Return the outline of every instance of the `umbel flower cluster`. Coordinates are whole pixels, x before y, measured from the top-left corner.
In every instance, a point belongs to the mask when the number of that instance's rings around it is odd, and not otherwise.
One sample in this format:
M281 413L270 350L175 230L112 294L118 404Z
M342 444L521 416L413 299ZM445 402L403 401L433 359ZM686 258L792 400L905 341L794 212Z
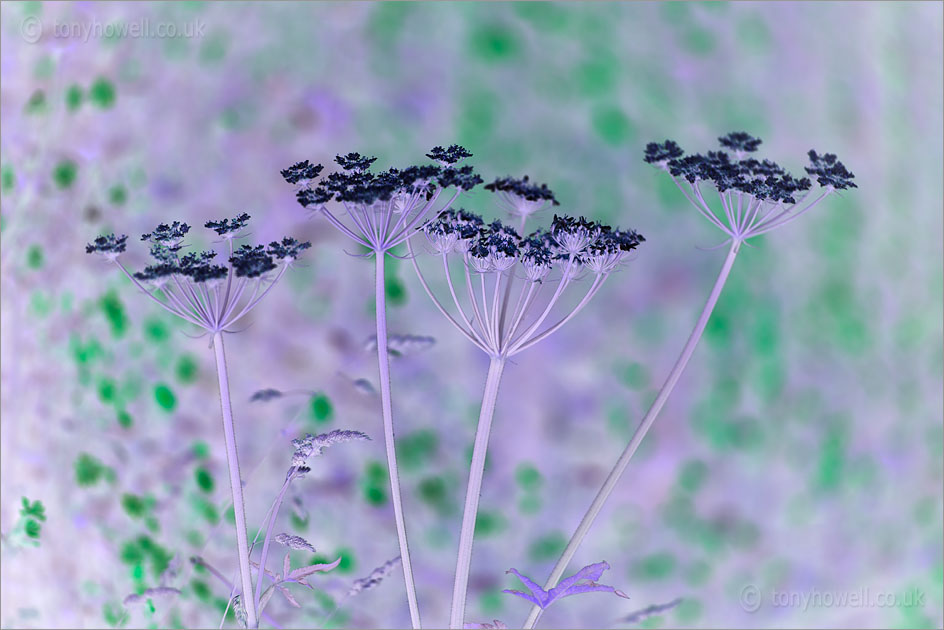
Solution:
M664 143L648 143L645 152L645 161L668 171L687 198L706 218L738 242L760 235L787 224L810 209L832 192L855 187L854 176L833 154L821 155L811 149L808 154L811 164L804 169L823 189L819 196L804 206L813 184L809 177L795 177L776 163L767 159L760 160L747 156L757 151L762 141L744 132L732 132L718 139L721 146L734 154L721 150L687 156L676 142L667 139ZM701 184L706 182L719 193L724 216L714 211L705 199ZM687 182L689 190L684 188L680 180Z
M486 224L481 217L461 209L449 209L422 227L433 252L441 257L449 290L458 314L454 316L434 297L418 267L421 282L443 314L470 340L489 355L507 357L523 350L554 332L586 305L609 275L646 239L632 229L624 231L582 218L554 215L550 229L539 229L525 237L499 220ZM538 333L569 285L587 274L594 277L586 294L568 314ZM521 207L519 199L526 201L528 181L506 179L499 181L506 191L511 191L511 203ZM449 255L462 261L466 291L457 291L449 264ZM544 199L553 199L553 194L544 186L530 188L543 191ZM517 294L511 290L516 278L524 281ZM467 300L460 299L460 293L465 293Z
M229 255L223 264L218 263L216 250L183 253L183 241L190 230L189 224L177 221L170 224L160 224L151 232L142 235L141 240L150 244L150 252L153 262L140 271L131 274L118 259L126 251L127 235L102 235L86 246L86 252L99 254L116 263L139 288L168 311L210 333L227 330L257 305L302 251L310 247L310 243L286 237L267 246L244 244L234 249L233 240L238 238L248 223L250 215L243 213L233 218L208 222L204 225L229 244Z
M353 153L336 157L335 161L341 169L317 180L325 167L302 161L280 172L286 181L297 186L296 200L304 207L316 209L341 232L361 245L375 252L384 252L406 241L437 205L441 191L454 187L455 194L446 207L462 192L471 189L483 181L469 165L459 166L459 162L473 155L457 144L448 148L434 147L426 156L439 164L415 165L371 173L370 168L377 158ZM348 218L345 222L327 207L332 200L342 206Z

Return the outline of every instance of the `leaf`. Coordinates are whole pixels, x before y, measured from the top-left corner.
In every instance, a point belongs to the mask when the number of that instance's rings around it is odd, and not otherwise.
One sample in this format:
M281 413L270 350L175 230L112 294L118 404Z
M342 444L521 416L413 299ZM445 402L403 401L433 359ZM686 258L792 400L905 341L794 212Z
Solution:
M260 603L258 612L259 616L268 603L271 598L274 594L276 585L274 584L267 588L260 599Z
M292 439L292 444L295 449L292 464L295 468L304 466L308 458L312 456L320 456L325 448L341 443L354 440L370 440L369 436L359 431L347 430L333 430L333 431L315 436L308 434L303 438Z
M495 618L491 623L465 623L463 627L467 630L473 629L492 630L499 630L508 629L507 625Z
M357 594L361 592L375 587L381 583L385 577L387 577L400 560L400 556L397 556L375 569L366 577L355 580L348 594L348 596Z
M395 357L402 357L411 355L429 349L436 343L435 338L428 336L412 335L408 334L406 335L392 335L388 336L387 345L389 355ZM368 338L364 345L365 351L370 352L376 351L377 347L377 337L375 335Z
M148 599L152 599L180 595L181 591L175 588L167 587L148 588L140 594L132 594L127 596L122 602L126 605L143 602Z
M290 573L286 579L296 581L318 572L324 572L332 570L338 566L342 558L340 556L337 560L329 564L315 564L295 569Z
M283 565L283 569L282 578L285 579L289 575L290 569L290 554L287 553L284 558Z
M250 397L250 402L266 402L283 396L282 392L278 390L270 388L258 390Z
M276 586L281 594L282 594L291 605L297 608L301 608L301 605L297 601L289 590L285 587L278 583Z
M280 533L275 537L275 541L291 549L300 550L306 550L315 553L316 549L302 537L288 534L286 533Z
M682 598L677 598L669 602L662 604L654 604L642 609L635 611L624 617L618 620L619 622L632 624L640 622L646 618L669 610L677 606L682 602Z
M503 592L521 597L544 609L551 605L556 600L572 595L590 592L609 592L621 597L629 599L627 595L611 586L596 583L604 571L609 569L610 565L604 561L586 566L573 575L563 579L560 583L549 591L545 590L537 584L513 568L506 572L516 575L529 590L530 594L519 591L507 589Z

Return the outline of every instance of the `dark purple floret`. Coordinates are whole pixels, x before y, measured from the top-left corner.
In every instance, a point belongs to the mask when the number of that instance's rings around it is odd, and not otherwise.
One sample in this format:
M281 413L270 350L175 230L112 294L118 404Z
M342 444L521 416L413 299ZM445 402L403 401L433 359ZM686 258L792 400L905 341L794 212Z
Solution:
M97 253L108 254L119 254L124 252L126 248L127 235L116 236L115 234L97 236L92 243L87 244L86 249L87 254Z
M542 201L549 201L555 206L560 205L553 193L546 184L537 185L529 180L529 176L526 175L520 179L509 177L498 178L489 184L484 188L493 192L506 192L517 196L531 202Z
M838 190L858 187L852 180L856 177L840 162L835 154L828 154L818 155L814 150L810 150L808 154L811 162L811 167L805 167L806 172L817 177L818 183L825 187L831 187Z
M302 181L315 179L321 172L323 168L322 164L313 165L306 160L295 164L284 170L280 171L284 179L291 184L295 184Z
M433 160L446 164L455 164L461 160L472 156L473 154L464 148L458 145L452 145L445 150L440 146L434 147L426 156Z
M209 221L205 223L205 227L214 230L219 236L226 236L234 234L245 227L250 219L250 215L246 213L242 213L232 219L223 219L219 221Z
M254 246L242 245L229 259L238 277L257 277L275 268L277 266L272 259L265 251L264 246L260 245Z
M753 152L757 150L762 141L758 138L751 136L745 132L731 132L725 136L718 138L719 142L722 146L730 149L736 151Z
M150 241L156 243L163 243L176 242L184 238L190 229L190 225L175 220L171 225L163 224L159 224L152 233L142 234L141 241Z
M301 251L311 247L311 242L300 242L293 238L289 237L284 237L281 242L274 241L270 243L267 250L267 254L281 260L288 258L295 259Z
M371 164L378 159L375 157L367 157L355 152L351 152L345 156L336 156L335 160L342 169L349 171L365 171L370 168Z
M681 157L685 153L676 142L667 139L664 143L647 143L645 153L645 162L650 164L663 162Z
M134 277L143 281L150 281L162 278L169 277L174 274L180 272L179 266L174 263L158 263L160 264L147 266L143 271L134 273Z
M306 208L313 205L322 205L333 199L333 194L322 186L318 186L316 189L306 188L299 190L296 196L299 203Z
M450 167L443 169L438 179L439 185L443 188L454 187L463 191L468 191L484 181L474 170L471 165L467 165L457 168Z
M177 264L178 257L178 253L182 248L182 246L178 244L167 245L160 243L153 243L150 249L150 255L160 263L168 263Z

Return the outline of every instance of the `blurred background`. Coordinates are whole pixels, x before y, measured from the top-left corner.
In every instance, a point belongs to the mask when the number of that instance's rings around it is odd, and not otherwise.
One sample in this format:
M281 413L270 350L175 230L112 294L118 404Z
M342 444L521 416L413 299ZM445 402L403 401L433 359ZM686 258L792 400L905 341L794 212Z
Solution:
M632 599L590 593L555 604L540 621L544 627L942 627L942 592L942 375L942 5L938 3L225 3L3 3L0 68L2 204L2 614L2 627L218 627L229 589L188 560L198 555L231 580L237 571L212 351L83 246L101 232L129 233L128 264L143 267L147 250L136 236L172 219L189 222L195 245L209 244L202 222L246 211L253 216L251 240L265 242L287 233L314 243L301 262L252 314L250 327L227 342L251 537L260 525L291 461L291 437L338 428L363 430L375 440L332 447L294 487L276 529L306 537L318 552L293 552L294 564L341 556L339 569L315 578L316 592L295 591L301 610L276 597L267 611L284 627L405 627L409 622L399 567L379 587L344 600L351 583L398 554L385 470L375 359L365 343L372 333L372 262L346 256L347 241L299 206L278 171L303 158L325 163L350 150L378 156L381 167L421 162L432 145L462 143L485 178L520 174L550 185L565 211L639 230L648 241L571 324L509 366L500 391L474 553L468 619L521 625L529 605L500 591L521 586L505 571L513 566L541 583L681 350L724 257L720 235L690 207L668 177L641 161L645 143L670 137L692 152L706 152L727 131L744 130L765 140L760 155L801 173L809 148L838 153L859 184L743 251L692 363L571 568L606 559L613 568L602 577ZM436 344L393 360L394 410L420 603L430 628L446 624L468 460L488 360L432 309L408 263L387 272L390 333L432 336ZM479 188L457 205L501 217L491 195ZM182 594L124 605L125 597L164 584ZM682 599L662 614L626 621L634 610ZM249 401L263 387L295 393L266 402Z

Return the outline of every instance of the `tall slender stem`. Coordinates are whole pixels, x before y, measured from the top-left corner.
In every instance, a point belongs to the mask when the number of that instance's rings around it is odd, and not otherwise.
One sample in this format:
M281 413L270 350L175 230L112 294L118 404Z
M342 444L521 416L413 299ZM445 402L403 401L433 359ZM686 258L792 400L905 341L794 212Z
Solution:
M385 303L385 279L384 266L386 251L375 251L376 267L376 313L377 347L386 454L391 488L391 499L393 504L402 565L412 625L414 629L422 628L417 601L406 530L402 506L395 446L395 437L393 428L388 348Z
M234 425L232 411L222 333L216 332L213 339L218 376L225 443L233 502L242 592L241 600L245 606L249 628L256 628L258 623L252 589L245 512Z
M630 460L660 412L688 363L702 335L728 277L742 242L736 238L733 242L712 290L698 320L673 368L641 423L606 479L567 545L544 586L546 590L553 588L561 577L626 468ZM537 606L533 606L523 628L532 629L543 611Z
M470 474L462 522L452 604L450 628L463 628L468 583L475 525L485 465L489 435L500 383L505 363L505 357L492 357L487 375L470 468Z

